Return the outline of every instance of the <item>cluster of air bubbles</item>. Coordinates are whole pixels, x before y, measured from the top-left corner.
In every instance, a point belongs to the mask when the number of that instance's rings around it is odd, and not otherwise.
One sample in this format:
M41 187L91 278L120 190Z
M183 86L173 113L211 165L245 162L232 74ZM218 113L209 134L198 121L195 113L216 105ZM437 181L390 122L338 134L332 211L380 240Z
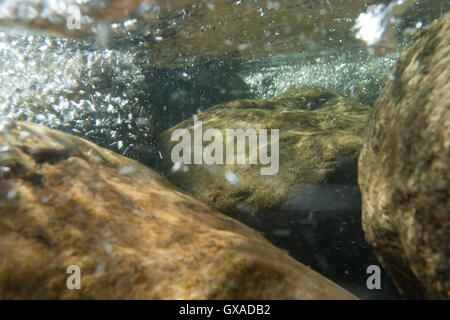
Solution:
M0 32L0 118L23 120L42 124L50 128L62 130L88 139L103 147L105 147L148 164L160 158L154 143L156 135L192 115L192 114L215 104L247 96L247 86L222 60L211 63L194 65L190 64L172 68L160 68L152 56L152 51L142 42L131 42L126 39L107 46L99 46L95 39L71 39L42 35L30 34L19 29L11 29L6 32Z
M364 50L358 49L339 52L323 52L321 56L312 56L301 53L289 54L274 56L253 61L241 73L242 78L250 87L253 94L258 98L267 98L274 97L292 88L314 85L328 88L344 96L358 100L361 104L372 105L374 101L382 89L389 74L398 59L399 53L397 52L380 57L370 55Z
M146 149L152 153L151 136L154 131L152 115L146 110L145 99L149 88L146 84L146 68L151 62L151 57L143 55L139 47L132 46L110 49L97 47L94 41L46 37L40 35L0 33L0 65L0 117L34 122L75 134L91 140L100 145L134 158L138 158L138 149Z

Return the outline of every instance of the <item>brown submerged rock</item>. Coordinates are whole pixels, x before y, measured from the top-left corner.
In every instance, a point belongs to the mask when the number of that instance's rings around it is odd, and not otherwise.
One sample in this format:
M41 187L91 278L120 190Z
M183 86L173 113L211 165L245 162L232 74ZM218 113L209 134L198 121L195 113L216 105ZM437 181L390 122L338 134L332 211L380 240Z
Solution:
M297 259L333 279L352 288L361 284L361 290L366 291L363 267L377 262L365 240L360 223L360 195L357 183L357 161L370 108L363 106L356 102L342 97L327 89L319 87L308 87L300 89L293 89L273 99L257 100L238 100L215 106L197 115L197 120L202 121L203 133L212 128L220 130L226 141L226 129L267 129L270 142L270 129L279 129L279 171L273 175L261 175L260 169L269 167L258 160L257 164L249 165L248 148L246 152L246 164L197 165L189 164L182 167L173 165L170 152L180 141L171 141L171 136L175 129L187 128L194 140L193 126L194 118L186 120L162 134L159 138L163 161L161 169L166 177L192 196L264 233L271 242L286 249ZM224 147L224 160L226 156L226 147ZM204 148L211 142L204 142Z
M175 129L186 128L191 132L192 142L194 138L193 126L194 118L186 120L162 134L159 138L163 156L163 172L171 181L190 194L223 212L231 215L260 230L289 227L292 213L298 218L301 213L307 215L311 212L325 212L337 210L344 205L333 199L312 199L325 194L330 195L336 193L347 184L356 182L356 162L362 142L361 136L366 124L369 108L342 97L327 89L316 87L309 87L301 89L293 89L273 99L253 100L238 100L215 106L199 114L197 120L202 121L203 133L210 128L220 129L225 141L226 129L268 129L268 151L272 148L270 141L270 129L279 129L279 171L273 175L261 175L261 168L266 168L271 165L262 165L259 157L256 165L249 165L248 152L246 148L246 164L203 165L193 164L185 165L184 170L173 170L174 164L171 159L171 151L180 141L171 141L171 136ZM226 178L230 171L237 177L236 184ZM204 148L211 142L203 142ZM223 152L225 164L226 147Z
M393 72L395 79L388 84L375 103L375 113L371 120L369 141L365 144L359 160L359 183L361 188L363 204L363 225L366 237L373 246L380 261L391 275L401 293L408 298L450 299L450 293L450 102L449 66L450 62L450 17L448 13L421 35L401 57Z
M0 181L0 299L67 299L78 298L111 299L115 298L140 299L351 299L355 297L270 244L257 232L187 196L162 177L143 165L76 137L29 123L0 123L0 167L2 175ZM74 264L81 268L81 290L66 289L67 267Z

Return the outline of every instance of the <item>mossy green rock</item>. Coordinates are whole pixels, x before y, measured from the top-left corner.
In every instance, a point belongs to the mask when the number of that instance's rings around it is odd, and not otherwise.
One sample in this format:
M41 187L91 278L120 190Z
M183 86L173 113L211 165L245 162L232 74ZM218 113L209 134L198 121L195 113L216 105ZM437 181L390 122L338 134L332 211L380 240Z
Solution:
M183 169L174 172L171 151L178 141L170 141L173 131L180 128L186 128L193 134L194 118L186 120L162 134L159 138L163 159L162 171L172 182L198 199L260 230L268 232L292 227L291 221L301 218L308 219L311 214L346 210L355 206L354 214L359 215L358 206L358 190L352 188L356 183L356 162L362 143L362 137L370 109L354 101L344 98L329 90L319 87L307 87L300 89L293 89L273 99L259 100L239 100L215 106L197 115L197 120L202 121L203 131L211 128L220 129L225 139L227 129L268 129L268 141L270 141L270 129L279 129L279 171L274 175L261 175L260 169L269 165L248 164L248 158L245 165L232 164L216 165L195 164L185 165ZM231 173L236 179L231 183L225 177ZM210 142L203 142L204 147Z

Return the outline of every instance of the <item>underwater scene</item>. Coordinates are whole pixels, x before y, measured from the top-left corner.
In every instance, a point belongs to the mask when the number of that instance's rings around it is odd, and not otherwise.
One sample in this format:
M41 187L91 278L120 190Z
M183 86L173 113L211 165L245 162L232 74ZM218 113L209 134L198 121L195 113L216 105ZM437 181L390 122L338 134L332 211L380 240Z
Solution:
M450 16L446 0L7 0L0 0L0 300L21 299L306 300L368 299L450 299Z

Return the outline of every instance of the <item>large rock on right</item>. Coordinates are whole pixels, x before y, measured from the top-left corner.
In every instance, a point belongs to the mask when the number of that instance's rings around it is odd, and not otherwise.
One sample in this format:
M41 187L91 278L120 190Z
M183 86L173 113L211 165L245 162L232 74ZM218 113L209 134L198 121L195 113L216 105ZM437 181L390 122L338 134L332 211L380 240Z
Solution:
M450 251L449 247L450 231L450 88L448 67L450 63L450 15L447 14L432 24L430 28L420 35L407 51L402 54L398 63L393 72L393 80L389 83L376 101L370 125L370 132L359 158L359 183L362 194L362 222L366 238L373 246L380 262L391 275L400 292L407 298L424 299L450 299Z

